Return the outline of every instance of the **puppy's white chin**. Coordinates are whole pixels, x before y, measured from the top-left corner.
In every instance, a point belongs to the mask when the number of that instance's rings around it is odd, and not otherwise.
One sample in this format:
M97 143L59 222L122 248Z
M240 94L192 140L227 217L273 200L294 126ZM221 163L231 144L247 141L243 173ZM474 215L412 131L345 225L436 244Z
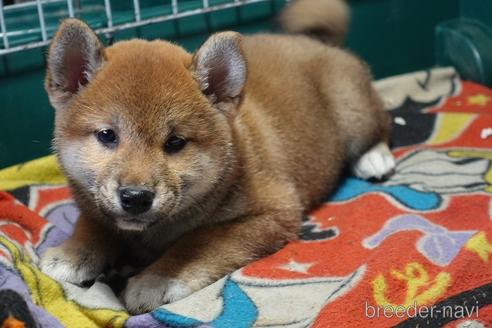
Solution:
M141 222L129 221L124 221L120 220L116 222L117 227L122 230L131 231L143 231L147 226L147 224Z

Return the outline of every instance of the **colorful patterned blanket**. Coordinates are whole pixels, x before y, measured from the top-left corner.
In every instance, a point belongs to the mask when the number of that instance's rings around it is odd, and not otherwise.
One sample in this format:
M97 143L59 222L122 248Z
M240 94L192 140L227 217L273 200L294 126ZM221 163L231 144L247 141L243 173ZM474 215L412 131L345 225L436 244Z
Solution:
M375 83L394 119L392 141L397 161L396 175L384 183L372 183L349 176L345 178L336 192L304 219L301 237L273 255L250 264L202 290L178 302L164 306L148 314L129 316L109 286L101 278L88 288L55 282L37 269L39 255L48 247L59 244L71 234L78 213L53 157L47 157L0 171L0 197L0 327L7 327L231 327L442 327L492 327L492 90L476 84L460 80L452 69L437 69L387 79Z

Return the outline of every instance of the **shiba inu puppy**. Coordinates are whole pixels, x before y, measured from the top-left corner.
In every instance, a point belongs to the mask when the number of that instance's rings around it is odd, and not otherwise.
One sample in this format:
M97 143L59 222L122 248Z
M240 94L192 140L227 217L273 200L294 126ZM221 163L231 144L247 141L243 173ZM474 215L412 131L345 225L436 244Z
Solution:
M371 84L370 74L364 63L344 50L301 35L255 35L246 37L232 31L213 34L194 55L169 42L134 40L119 42L105 49L88 25L75 18L62 22L49 50L45 89L56 112L54 147L81 213L72 236L60 246L47 250L40 261L42 270L56 279L78 284L92 280L118 259L130 259L146 268L129 279L122 297L130 313L141 313L180 299L259 257L272 253L298 236L302 214L334 188L345 164L361 178L380 178L391 172L395 164L387 145L390 120ZM300 0L292 3L280 17L286 31L320 36L328 43L341 41L347 22L347 8L343 2L335 0Z

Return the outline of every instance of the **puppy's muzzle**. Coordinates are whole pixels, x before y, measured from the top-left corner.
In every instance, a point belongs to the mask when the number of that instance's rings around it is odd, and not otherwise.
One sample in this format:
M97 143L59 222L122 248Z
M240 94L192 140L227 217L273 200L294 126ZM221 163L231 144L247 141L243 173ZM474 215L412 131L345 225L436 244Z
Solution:
M125 186L119 188L119 195L122 208L129 214L136 215L144 213L150 210L152 206L155 195L153 191L145 187L139 186Z

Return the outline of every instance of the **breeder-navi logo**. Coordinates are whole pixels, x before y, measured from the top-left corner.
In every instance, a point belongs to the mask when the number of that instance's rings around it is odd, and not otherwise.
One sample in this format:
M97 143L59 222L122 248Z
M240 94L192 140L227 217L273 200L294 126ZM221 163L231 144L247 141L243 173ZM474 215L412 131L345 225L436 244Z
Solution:
M377 306L369 305L366 300L365 305L365 317L369 319L382 317L387 318L420 318L424 319L429 318L449 318L458 319L476 317L474 318L479 318L479 308L478 301L476 305L450 305L438 306L434 305L430 306L418 306L415 302L409 306L400 305L396 306L391 305L383 306Z

